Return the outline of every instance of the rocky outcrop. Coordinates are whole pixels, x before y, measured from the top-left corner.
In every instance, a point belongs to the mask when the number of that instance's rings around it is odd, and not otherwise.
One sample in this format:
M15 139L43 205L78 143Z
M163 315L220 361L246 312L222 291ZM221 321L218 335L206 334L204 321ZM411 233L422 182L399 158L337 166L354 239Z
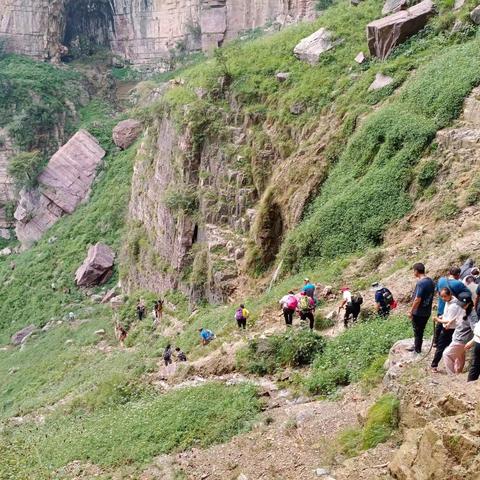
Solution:
M12 345L17 346L23 344L33 333L37 331L37 327L34 325L30 325L12 335L11 340Z
M240 32L263 26L270 22L276 22L281 25L314 15L315 0L179 0L175 1L153 0L146 2L126 2L118 0L108 2L90 0L87 5L87 0L0 0L0 36L6 38L8 51L25 54L40 59L48 58L55 60L78 47L79 40L88 41L111 47L112 52L136 64L147 65L169 60L173 49L187 50L210 49L236 37Z
M435 8L431 0L425 0L420 3L408 9L374 21L367 25L367 37L370 54L384 60L394 48L425 27L428 20L435 12Z
M138 137L142 129L142 124L137 120L132 119L128 119L119 123L113 130L113 139L115 144L121 149L125 149L132 145Z
M387 0L384 5L382 9L382 15L388 15L408 8L408 0Z
M24 247L28 247L37 240L55 223L64 215L73 213L77 206L88 198L90 188L95 177L97 168L106 153L94 137L84 130L80 130L62 147L53 155L48 164L38 178L38 188L31 191L21 191L20 198L15 214L17 237Z
M88 254L84 262L77 270L75 274L75 281L77 286L87 287L104 284L112 277L115 256L115 252L108 246L102 243L98 243L89 249Z
M473 22L477 25L480 25L480 5L478 6L470 12L470 17Z
M313 65L317 64L321 55L335 47L336 42L334 41L332 33L324 28L321 28L309 36L301 40L294 49L294 53L297 58Z

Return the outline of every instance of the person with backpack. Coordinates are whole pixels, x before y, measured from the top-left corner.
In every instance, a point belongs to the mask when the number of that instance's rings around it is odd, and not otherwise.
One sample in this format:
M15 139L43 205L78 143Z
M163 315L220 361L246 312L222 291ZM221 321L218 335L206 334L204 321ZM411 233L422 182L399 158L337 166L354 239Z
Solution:
M136 307L137 316L139 321L142 321L145 316L146 310L145 304L143 300L144 299L139 299L139 300Z
M186 354L178 347L176 347L175 351L177 360L180 362L186 362L187 360Z
M351 316L354 324L357 320L361 310L361 306L363 302L363 297L359 294L352 295L349 287L344 287L341 289L342 295L342 302L339 308L339 311L345 307L344 324L345 328L348 328L348 324Z
M241 329L245 330L246 328L247 320L250 314L250 312L246 309L244 304L241 304L235 313L235 319L237 322L238 328Z
M163 316L163 314L164 300L160 299L154 302L154 321L153 325L155 329L159 324Z
M396 307L395 301L393 295L389 289L376 282L371 285L375 293L375 302L376 306L377 314L382 317L388 317L392 309Z
M199 333L202 345L205 346L209 344L215 337L214 333L209 330L202 327L202 328L199 329Z
M463 304L454 297L450 289L446 287L441 290L440 295L445 304L444 311L442 317L437 317L436 321L442 324L443 328L437 341L437 346L431 365L432 372L437 373L439 363L446 348L451 344L454 332L457 326L461 324L465 315ZM471 303L471 296L467 293L462 293L461 296L467 295Z
M314 298L315 290L315 286L310 282L311 281L307 278L304 279L304 283L303 292L309 297L313 299Z
M473 357L471 365L469 371L467 381L469 382L478 380L480 376L480 321L476 323L473 332L473 339L468 342L465 346L465 350L469 350L473 348Z
M169 343L165 348L163 355L164 362L166 367L168 367L171 363L172 365L172 351L171 346Z
M425 265L422 263L415 263L413 266L413 272L417 282L413 296L413 301L409 316L412 323L414 334L414 345L406 350L419 354L421 353L425 328L431 315L435 290L435 284L432 279L426 276L425 271Z
M301 321L309 320L309 327L312 331L314 327L314 316L315 302L312 298L307 295L305 291L300 292L300 299L299 299L297 308L300 315Z
M291 327L293 323L293 317L298 305L298 299L295 295L293 291L289 291L288 294L283 296L279 302L282 308L283 314L285 321L287 327Z

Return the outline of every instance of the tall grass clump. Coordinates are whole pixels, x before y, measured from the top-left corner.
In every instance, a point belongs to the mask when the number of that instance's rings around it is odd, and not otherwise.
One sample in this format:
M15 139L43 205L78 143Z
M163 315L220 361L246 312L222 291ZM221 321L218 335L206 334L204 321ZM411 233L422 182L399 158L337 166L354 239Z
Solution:
M412 180L412 168L418 161L438 129L443 128L459 114L464 99L475 85L480 82L480 58L475 54L480 46L480 40L474 40L466 44L451 47L420 69L406 85L402 93L378 111L370 115L351 139L337 163L332 169L319 195L313 203L302 224L289 234L280 255L284 258L286 268L297 268L315 258L330 258L361 250L380 243L385 231L391 223L405 215L413 205L408 190Z

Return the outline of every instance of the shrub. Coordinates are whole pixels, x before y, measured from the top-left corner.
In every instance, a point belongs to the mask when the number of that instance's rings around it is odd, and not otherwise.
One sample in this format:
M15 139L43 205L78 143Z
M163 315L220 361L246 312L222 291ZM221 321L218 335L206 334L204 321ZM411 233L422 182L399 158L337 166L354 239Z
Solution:
M176 213L181 213L191 215L197 211L198 207L198 194L192 188L186 187L180 187L169 187L166 191L164 197L165 206Z
M439 168L438 162L432 159L426 162L422 167L417 177L417 181L420 187L424 189L430 186L430 185L434 180L437 175Z
M325 342L323 338L315 333L308 330L290 330L283 334L273 335L264 339L255 339L250 341L248 346L238 352L237 357L237 364L239 369L252 373L261 374L273 373L279 368L288 366L293 367L298 367L310 364L315 356L322 351Z
M23 152L18 154L10 160L7 170L9 176L13 178L16 186L19 190L23 188L30 189L35 186L37 178L41 171L45 163L45 158L37 151L32 152Z

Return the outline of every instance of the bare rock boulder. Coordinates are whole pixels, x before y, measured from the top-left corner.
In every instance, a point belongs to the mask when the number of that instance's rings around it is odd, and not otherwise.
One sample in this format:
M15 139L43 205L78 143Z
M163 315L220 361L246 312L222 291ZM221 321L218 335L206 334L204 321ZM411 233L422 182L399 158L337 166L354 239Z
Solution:
M143 128L141 122L137 120L131 119L127 119L117 124L112 133L114 143L121 149L126 149L133 144L140 134Z
M334 41L332 33L325 28L321 28L309 36L301 40L294 49L294 54L299 60L303 60L312 65L317 64L321 55L335 47L338 42Z
M83 263L76 272L75 277L77 286L82 286L86 287L103 284L111 277L113 270L115 254L109 246L101 243L98 243L89 249L87 257Z
M372 22L367 25L367 37L369 49L371 54L381 59L385 59L395 47L402 43L425 27L429 18L435 13L435 7L431 0L425 0L420 3L409 8Z
M38 329L35 325L30 325L12 335L11 339L11 343L15 346L17 346L23 344L27 339L29 337Z
M480 25L480 5L477 6L477 7L470 12L470 17L473 22L477 25Z
M408 8L408 0L387 0L384 5L382 9L382 15L388 15L392 13L395 13L399 11L404 10Z
M394 79L381 73L377 73L375 77L375 79L370 86L369 85L368 91L374 91L379 90L393 83Z

